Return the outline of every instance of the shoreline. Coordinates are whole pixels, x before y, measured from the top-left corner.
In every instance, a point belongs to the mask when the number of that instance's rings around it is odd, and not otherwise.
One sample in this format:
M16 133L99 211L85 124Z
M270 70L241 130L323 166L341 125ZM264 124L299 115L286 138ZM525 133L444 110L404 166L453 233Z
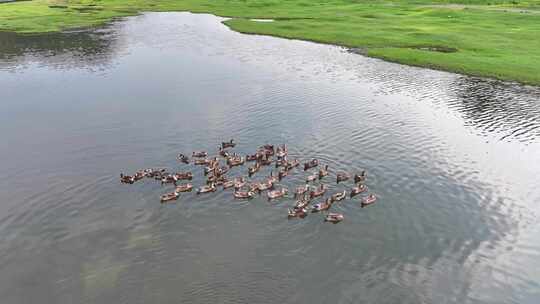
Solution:
M220 22L230 29L239 33L261 35L312 42L343 47L365 56L405 65L449 72L469 76L486 78L540 87L540 63L534 64L535 60L540 54L534 54L535 46L530 46L519 54L512 50L494 48L484 50L468 49L476 45L457 40L465 46L452 45L451 39L431 42L427 39L405 39L409 33L400 36L398 29L394 29L398 34L384 28L379 37L366 32L356 32L354 28L348 28L345 21L330 23L324 18L297 16L263 15L252 15L248 12L233 14L216 8L188 7L196 5L188 3L177 3L177 7L138 7L123 10L117 7L106 9L92 5L87 5L84 10L106 12L107 16L64 22L70 17L60 16L61 27L52 18L47 18L47 25L27 24L13 28L6 27L10 20L2 22L2 12L0 12L0 32L8 32L23 35L40 35L50 33L83 30L100 27L121 18L153 12L187 12L195 14L210 14L220 18L229 18ZM28 5L42 7L44 2L38 1L7 2L2 7ZM345 26L346 32L338 32L328 26L338 27ZM375 19L375 26L385 27L384 20ZM508 13L513 18L520 18L519 13ZM487 13L493 9L476 11ZM272 20L272 22L261 22L256 20ZM504 54L492 54L495 50ZM385 35L391 36L393 42L388 39ZM371 15L362 18L372 19ZM312 28L320 25L322 29ZM533 44L527 41L522 43ZM200 0L194 0L197 4Z

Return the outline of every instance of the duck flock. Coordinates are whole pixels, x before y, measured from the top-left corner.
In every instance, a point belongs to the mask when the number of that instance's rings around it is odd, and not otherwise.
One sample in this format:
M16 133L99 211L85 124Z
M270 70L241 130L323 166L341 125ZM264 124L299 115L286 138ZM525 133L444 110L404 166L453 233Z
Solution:
M300 170L302 166L298 159L291 160L288 156L288 149L286 145L277 146L266 144L258 148L254 154L243 156L231 151L236 145L233 139L228 142L222 142L218 149L217 156L209 157L209 153L205 151L196 151L191 154L191 158L183 154L177 156L178 161L186 166L192 164L203 167L206 182L195 190L198 195L216 192L220 188L224 190L231 189L235 199L251 199L266 192L267 200L276 200L289 195L289 190L284 187L275 187L279 182L291 174L293 170ZM303 162L303 170L306 175L305 184L297 186L294 190L295 204L288 209L288 218L305 218L309 213L326 212L324 222L339 223L344 219L344 215L340 213L328 212L334 203L347 199L360 198L360 204L362 208L375 203L378 198L373 194L367 194L368 189L366 185L367 174L365 170L353 175L346 172L337 172L334 179L337 184L349 182L353 183L349 190L344 190L325 197L328 187L324 182L333 182L329 175L328 165L321 165L318 159L311 159ZM174 185L174 190L160 196L160 201L164 203L177 200L182 192L191 192L194 188L191 182L194 174L190 171L171 173L162 168L151 168L139 170L132 175L120 174L121 183L132 184L143 179L153 179L159 181L163 185ZM269 176L257 181L252 179L264 166L275 166L276 174L271 171ZM247 176L228 177L231 168L248 164ZM320 182L319 186L312 185L316 181ZM315 203L313 199L322 199Z

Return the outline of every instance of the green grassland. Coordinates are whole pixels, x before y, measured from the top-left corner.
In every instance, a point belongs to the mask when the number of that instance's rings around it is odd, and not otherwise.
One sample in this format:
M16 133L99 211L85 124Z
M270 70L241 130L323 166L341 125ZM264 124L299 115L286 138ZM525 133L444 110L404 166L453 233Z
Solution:
M367 55L401 63L450 71L471 75L484 76L540 85L540 0L519 1L489 0L398 0L392 1L376 0L154 0L36 0L0 4L0 30L24 33L48 32L102 24L116 17L132 15L145 11L185 11L210 13L221 16L232 17L224 23L234 30L245 33L261 34L335 44L359 49ZM271 18L275 22L262 22L250 21L251 18Z

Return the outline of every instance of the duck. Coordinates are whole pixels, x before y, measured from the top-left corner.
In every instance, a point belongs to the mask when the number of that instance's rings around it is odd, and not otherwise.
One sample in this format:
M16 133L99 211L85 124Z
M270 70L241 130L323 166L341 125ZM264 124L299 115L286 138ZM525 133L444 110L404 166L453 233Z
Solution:
M140 170L136 172L135 173L133 176L134 180L137 181L142 179L146 176L146 172L145 174L144 170Z
M220 163L219 159L217 157L213 157L215 158L210 159L209 166L214 167L218 167Z
M260 147L259 147L258 151L268 156L273 156L275 152L274 147L274 145L266 144Z
M278 180L281 180L288 175L288 170L284 169L286 168L281 168L281 169L278 173Z
M281 188L283 189L269 191L267 194L268 199L270 200L272 199L276 199L285 196L288 192L289 191L285 188Z
M369 195L363 199L361 203L361 207L363 208L367 206L375 203L377 199L375 195L373 194L371 194Z
M250 199L254 197L255 195L256 194L252 191L241 191L235 190L233 194L234 197L238 199Z
M277 168L281 167L285 167L286 166L288 162L286 156L285 158L279 159L276 160L275 167Z
M326 222L330 222L335 224L341 222L344 218L343 214L337 213L331 213L327 214L324 221Z
M242 158L238 158L240 159L233 160L229 163L229 167L240 166L244 164L244 159Z
M255 192L259 192L259 190L260 182L251 182L247 184L247 189L248 187L249 191Z
M273 171L271 171L269 176L267 177L267 181L272 181L274 183L278 181L279 179L278 177L273 175Z
M330 208L332 204L331 198L327 198L324 202L318 203L314 205L313 205L312 209L311 209L313 213L323 211L330 209Z
M306 171L312 168L317 167L319 163L317 159L313 159L305 163L304 164L304 171Z
M223 181L222 187L223 185L223 189L226 189L234 187L235 183L235 180L229 180L224 182Z
M259 162L258 162L253 166L248 168L248 175L251 176L260 170L261 166Z
M185 156L185 155L180 153L179 155L178 153L177 159L181 162L187 164L189 164L189 157Z
M207 178L207 184L216 183L216 185L221 185L225 182L226 182L227 180L226 176L222 175L213 175Z
M291 168L298 167L300 165L300 161L297 159L292 160L294 161L287 161L286 165L285 166L288 170L293 169Z
M122 173L121 172L120 177L121 183L133 184L135 181L135 177L133 176L125 175Z
M327 186L323 184L322 183L319 187L314 190L310 191L310 198L313 198L321 196L326 192L327 188Z
M182 184L177 186L176 185L175 192L191 192L193 187L194 186L190 183L185 183L187 184Z
M233 148L237 145L236 144L232 138L229 142L222 142L221 148L222 147L224 149L229 148Z
M321 179L326 176L328 175L328 165L324 165L326 166L324 168L320 168L319 171L318 178Z
M354 182L357 183L365 181L367 177L367 174L365 170L364 170L358 175L359 174L355 174L354 178Z
M306 177L306 182L308 183L314 181L318 179L318 175L317 174L313 174Z
M197 194L207 193L211 192L215 192L216 190L215 182L214 184L213 181L210 185L206 185L201 187L198 189L197 190Z
M309 185L307 184L305 184L305 185L297 187L296 188L295 192L295 196L300 196L305 194L309 189Z
M174 200L177 200L179 196L179 193L175 191L173 192L164 194L160 196L160 200L162 204L163 203Z
M229 171L229 167L225 166L220 166L222 167L216 167L214 170L213 174L219 176L224 175Z
M267 180L264 182L262 182L258 184L258 191L263 191L268 190L273 188L274 184L273 180Z
M228 158L227 161L227 165L228 163L229 167L239 166L244 164L245 160L242 156L234 154L233 156Z
M149 168L146 169L142 169L138 171L137 171L135 175L141 175L143 177L150 177L151 173L152 175L153 169Z
M146 177L151 178L156 178L161 179L161 177L166 171L166 169L164 168L160 168L158 169L154 168L152 169L147 169L146 176Z
M209 154L205 151L196 151L192 153L192 157L200 158L205 157L209 156L207 155Z
M305 198L306 197L302 197L302 198L296 201L294 207L297 208L303 208L308 206L310 202L310 200Z
M244 177L238 177L234 179L234 187L237 189L239 189L243 187L246 183L246 181Z
M190 172L178 172L174 174L174 178L175 177L177 181L180 180L192 180L193 176L194 175Z
M339 172L341 173L337 173L336 178L337 183L339 184L339 183L347 180L350 179L350 174L343 172Z
M288 218L303 218L307 216L307 211L309 211L305 208L289 208L288 211Z
M283 146L278 146L278 147L275 154L278 159L282 159L286 157L288 153L288 150L285 144L281 145Z
M223 176L215 182L216 187L217 186L221 186L226 182L229 180L225 177Z
M358 184L358 185L352 188L350 192L350 198L352 198L358 194L359 194L366 191L367 190L367 186L363 184Z
M219 145L218 150L219 155L225 158L229 157L230 155L230 153L220 146Z
M217 168L218 164L213 164L210 166L206 166L204 169L204 174L205 176L212 172L216 173L215 172L216 168Z
M272 164L272 157L266 156L265 156L258 160L258 163L260 163L260 165L267 166Z
M211 164L211 160L206 158L201 158L203 159L194 159L194 165L205 165L209 166Z
M261 154L255 153L257 154L253 154L249 155L249 154L245 156L246 161L254 161L258 160L261 156Z
M336 193L331 196L332 202L340 201L346 198L346 191L344 190L341 192Z
M153 176L155 180L160 180L165 176L170 175L166 170L162 170L164 171L155 172L151 175Z
M161 185L168 184L168 183L172 183L176 185L178 178L173 174L168 174L170 175L163 176L161 179Z

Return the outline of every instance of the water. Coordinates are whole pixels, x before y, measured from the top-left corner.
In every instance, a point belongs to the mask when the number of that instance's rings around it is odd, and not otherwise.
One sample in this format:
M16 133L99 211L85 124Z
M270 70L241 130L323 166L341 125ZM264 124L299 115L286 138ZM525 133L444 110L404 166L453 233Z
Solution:
M0 297L3 303L450 303L537 303L540 298L540 226L538 220L540 193L540 89L393 64L352 54L344 48L231 32L214 16L183 13L151 13L120 20L100 29L39 36L0 35L0 160ZM235 151L247 154L263 143L288 143L292 155L304 159L315 156L330 167L330 172L368 170L368 188L379 196L378 204L362 209L358 200L346 200L333 208L346 216L344 222L336 225L322 223L322 215L310 215L303 220L286 220L286 212L293 199L269 202L261 197L248 202L233 200L229 191L202 196L184 194L176 203L161 205L158 196L170 189L151 182L121 185L117 175L156 165L179 169L175 154L199 149L214 150L219 142L233 137L240 143ZM282 183L292 189L306 177L299 171ZM330 182L331 192L350 187ZM199 167L194 182L199 185L202 175ZM246 167L233 170L233 176L245 172ZM268 174L268 168L254 178Z

